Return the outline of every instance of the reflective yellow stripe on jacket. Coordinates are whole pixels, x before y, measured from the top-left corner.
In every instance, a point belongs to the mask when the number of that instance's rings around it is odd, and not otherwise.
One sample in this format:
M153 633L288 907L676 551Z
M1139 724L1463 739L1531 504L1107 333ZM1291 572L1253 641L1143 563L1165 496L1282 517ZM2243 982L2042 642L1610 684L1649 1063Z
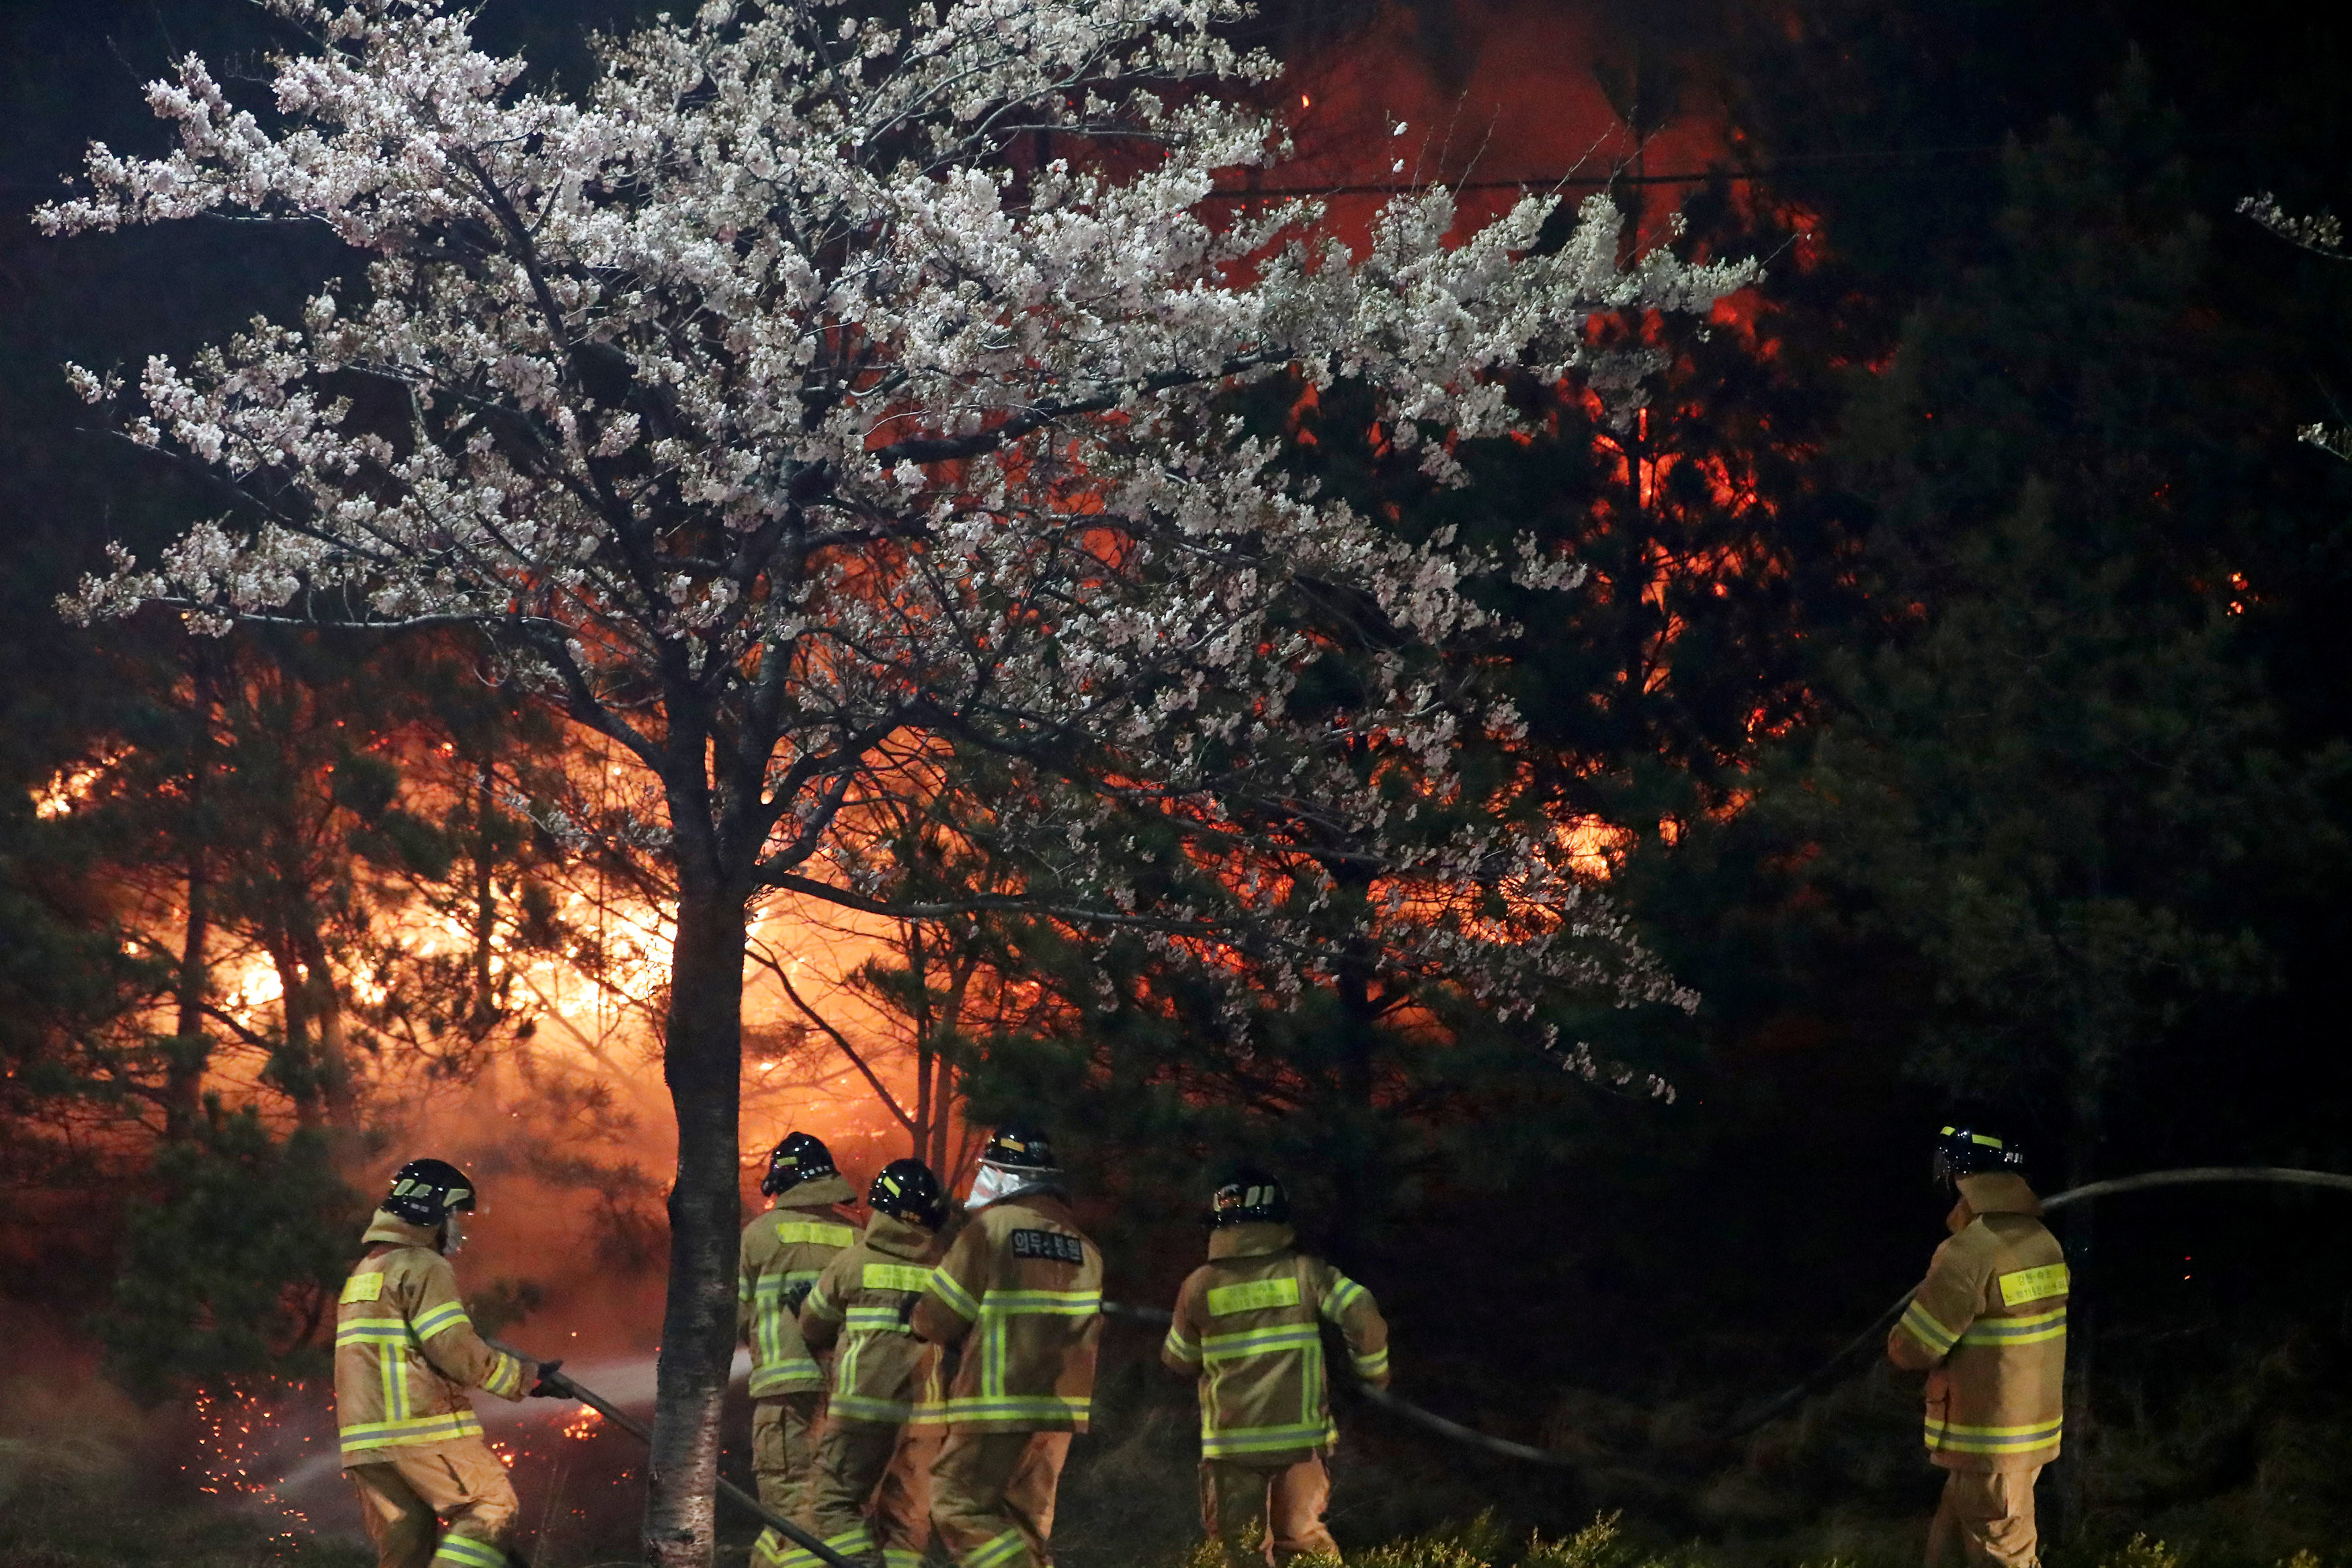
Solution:
M861 1358L876 1334L911 1336L911 1330L898 1309L851 1307L843 1313L844 1334L835 1367L834 1386L828 1407L835 1417L898 1425L935 1423L945 1408L940 1396L936 1366L932 1366L920 1399L883 1398L857 1392Z
M1087 1430L1102 1322L1100 1252L1082 1235L1064 1197L1053 1190L1034 1190L1002 1199L979 1210L947 1249L910 1307L910 1325L922 1341L961 1349L944 1411L950 1433Z
M2062 1247L2041 1220L2039 1200L2014 1173L1990 1172L1962 1177L1948 1230L1915 1297L1888 1339L1887 1354L1899 1366L1928 1372L1923 1439L1932 1459L1948 1469L2023 1472L2056 1458L2062 1446L2069 1273Z
M1016 1318L1034 1316L1094 1318L1100 1313L1100 1290L1058 1291L1033 1290L1012 1291L991 1288L977 1304L974 1333L981 1359L978 1392L952 1396L946 1401L948 1417L998 1420L1033 1419L1087 1421L1090 1414L1091 1396L1047 1395L1013 1396L1008 1393L1007 1352L1010 1324ZM961 1312L957 1298L971 1299L950 1278L940 1294ZM940 1282L935 1273L934 1289Z
M364 1260L347 1280L338 1298L334 1349L338 1445L346 1463L362 1462L383 1449L479 1437L482 1427L462 1392L475 1386L509 1400L519 1398L524 1379L522 1363L480 1340L465 1311L446 1260L413 1241L430 1233L380 1212L366 1239L392 1243L395 1249Z
M2063 1339L2067 1331L2065 1308L2062 1308L2026 1316L1979 1318L1956 1341L1960 1345L2019 1345Z
M794 1313L785 1299L798 1289L814 1285L821 1271L813 1270L796 1270L764 1276L753 1281L752 1328L756 1370L750 1392L756 1397L823 1384L817 1361L806 1353L795 1331L788 1336L785 1329Z
M753 1354L749 1392L755 1399L824 1389L824 1374L803 1341L795 1320L800 1301L815 1285L830 1258L856 1241L856 1232L822 1210L782 1207L753 1218L743 1233L738 1294L746 1341Z
M1958 1342L1958 1336L1941 1324L1921 1301L1915 1299L1906 1309L1897 1327L1910 1334L1936 1356L1945 1356Z
M823 1560L804 1548L785 1542L772 1527L761 1534L751 1560L761 1568L823 1568ZM863 1523L824 1539L824 1544L837 1554L854 1559L873 1554L877 1547L868 1526Z
M929 1282L938 1239L929 1228L879 1211L870 1218L861 1239L832 1259L802 1305L797 1324L806 1344L814 1349L835 1346L829 1410L835 1421L891 1427L936 1426L945 1416L940 1387L940 1352L916 1336L910 1318L916 1301Z
M1930 1449L1986 1456L2024 1452L2057 1445L2062 1440L2063 1419L2011 1427L1970 1426L1944 1421L1931 1414L1925 1423L1926 1444Z
M428 1568L439 1568L445 1564L457 1568L509 1568L509 1560L503 1549L484 1542L453 1532L442 1538Z
M1166 1365L1200 1373L1202 1454L1207 1458L1246 1458L1276 1463L1329 1447L1338 1436L1330 1414L1322 1324L1339 1328L1358 1374L1375 1385L1386 1382L1389 1361L1386 1328L1369 1291L1326 1262L1296 1251L1295 1234L1286 1226L1250 1223L1212 1237L1209 1263L1187 1279L1161 1350Z

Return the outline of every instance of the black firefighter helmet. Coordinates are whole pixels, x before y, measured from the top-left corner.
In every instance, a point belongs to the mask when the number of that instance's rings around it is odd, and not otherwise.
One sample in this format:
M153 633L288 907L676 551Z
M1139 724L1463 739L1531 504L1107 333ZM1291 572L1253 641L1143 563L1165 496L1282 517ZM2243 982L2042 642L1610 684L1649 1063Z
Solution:
M796 1131L788 1134L771 1154L768 1171L761 1182L761 1194L774 1197L806 1181L839 1175L828 1146L813 1135Z
M2027 1163L2022 1149L2012 1141L1985 1129L1980 1124L1963 1122L1941 1126L1933 1151L1931 1168L1935 1181L1950 1187L1964 1176L2004 1170L2022 1176Z
M1287 1224L1291 1215L1286 1191L1276 1178L1255 1166L1242 1166L1213 1190L1204 1223L1213 1228L1247 1223Z
M944 1224L949 1213L949 1196L936 1174L920 1160L907 1158L890 1162L876 1176L867 1193L867 1205L874 1210L936 1231Z
M1000 1126L991 1136L979 1155L982 1162L1012 1170L1038 1171L1057 1169L1050 1141L1042 1132L1018 1124Z
M451 1164L436 1158L421 1158L408 1162L394 1174L389 1193L379 1207L404 1221L422 1227L432 1228L443 1225L452 1211L472 1212L476 1207L476 1188L470 1177Z

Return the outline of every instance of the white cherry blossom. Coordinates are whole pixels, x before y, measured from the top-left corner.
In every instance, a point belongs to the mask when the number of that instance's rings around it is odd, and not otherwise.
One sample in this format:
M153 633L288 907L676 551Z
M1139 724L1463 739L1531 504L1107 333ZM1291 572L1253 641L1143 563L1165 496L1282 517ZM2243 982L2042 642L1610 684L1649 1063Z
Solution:
M650 1552L669 1563L708 1561L719 1322L734 1195L734 1071L745 906L779 888L868 908L914 907L858 833L859 805L958 747L997 759L1020 783L974 810L1037 874L975 901L1136 927L1204 958L1239 943L1279 988L1318 983L1335 863L1371 877L1373 936L1404 966L1522 1011L1559 986L1689 1006L1538 817L1504 810L1436 834L1465 737L1517 737L1520 718L1459 674L1502 629L1464 591L1482 576L1571 591L1577 569L1528 545L1491 559L1443 537L1417 545L1285 476L1276 448L1240 432L1231 394L1263 378L1358 379L1379 393L1384 430L1440 480L1459 481L1454 444L1513 426L1502 375L1581 376L1631 407L1650 362L1595 353L1585 327L1601 311L1706 309L1754 269L1628 251L1619 213L1596 195L1556 249L1537 245L1558 198L1533 193L1464 237L1447 189L1399 194L1353 255L1310 202L1213 198L1221 173L1278 164L1287 140L1250 101L1276 65L1224 41L1233 0L958 0L893 25L832 4L720 0L603 46L603 74L579 97L523 86L524 64L476 49L466 8L435 0L264 0L314 42L276 62L274 102L241 107L197 57L148 92L179 144L158 160L90 149L86 190L39 213L52 234L205 215L316 224L368 256L365 277L186 361L68 373L136 440L215 469L247 503L143 562L119 550L68 606L84 619L166 601L214 632L241 620L455 629L494 643L502 668L645 766L668 820L598 828L676 860L679 962L667 1040L682 1142ZM1160 907L1139 896L1118 845L1145 810L1175 824L1219 895ZM1303 675L1338 650L1360 671L1346 706L1299 701Z

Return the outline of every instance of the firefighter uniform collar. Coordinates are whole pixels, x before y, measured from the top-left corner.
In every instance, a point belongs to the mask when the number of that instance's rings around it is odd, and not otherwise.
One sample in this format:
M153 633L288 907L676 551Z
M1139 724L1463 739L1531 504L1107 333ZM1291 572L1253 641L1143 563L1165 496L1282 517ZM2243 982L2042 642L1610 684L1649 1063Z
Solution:
M1295 1247L1295 1230L1290 1225L1264 1222L1247 1222L1216 1228L1211 1232L1208 1240L1208 1257L1213 1260L1256 1257L1273 1254Z
M1024 1209L1036 1214L1045 1220L1073 1231L1079 1229L1075 1215L1058 1188L1047 1185L1025 1188L992 1202L982 1212Z
M1959 1200L1953 1216L1960 1222L1952 1228L1957 1231L1977 1217L2005 1214L2039 1218L2043 1211L2040 1201L2023 1177L2009 1172L1988 1172L1958 1178Z
M878 1210L871 1215L862 1239L873 1250L891 1256L920 1260L927 1260L935 1249L936 1237L933 1231Z
M837 1174L806 1181L791 1187L773 1200L775 1209L824 1209L855 1201L856 1194L846 1180Z
M362 1239L363 1244L384 1243L399 1247L413 1247L433 1249L438 1228L415 1225L383 1209L376 1209Z

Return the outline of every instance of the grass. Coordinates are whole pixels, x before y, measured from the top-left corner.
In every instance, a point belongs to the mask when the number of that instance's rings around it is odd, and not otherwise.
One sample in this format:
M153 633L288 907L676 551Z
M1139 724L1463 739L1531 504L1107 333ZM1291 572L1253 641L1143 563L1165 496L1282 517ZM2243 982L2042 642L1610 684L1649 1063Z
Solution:
M178 1568L366 1568L373 1555L359 1545L285 1531L221 1503L141 1503L127 1495L123 1477L69 1449L27 1453L26 1444L0 1442L0 1568L146 1568L164 1563ZM1485 1512L1471 1520L1350 1552L1347 1568L1755 1568L1757 1552L1696 1542L1675 1544L1643 1537L1611 1512L1566 1535L1521 1532ZM2239 1568L2228 1552L2178 1548L2143 1534L2099 1552L2063 1551L2050 1555L2051 1568ZM1780 1568L1915 1568L1916 1540L1886 1538L1866 1542L1859 1553L1783 1557ZM1139 1564L1139 1568L1224 1568L1213 1545L1204 1541L1175 1559ZM2265 1568L2327 1568L2329 1558L2305 1548ZM624 1559L596 1568L630 1568ZM1321 1568L1304 1560L1296 1568Z
M374 1554L356 1546L291 1532L227 1505L142 1500L110 1451L97 1444L51 1438L40 1442L0 1440L0 1568L149 1568L159 1563L186 1568L370 1568Z

